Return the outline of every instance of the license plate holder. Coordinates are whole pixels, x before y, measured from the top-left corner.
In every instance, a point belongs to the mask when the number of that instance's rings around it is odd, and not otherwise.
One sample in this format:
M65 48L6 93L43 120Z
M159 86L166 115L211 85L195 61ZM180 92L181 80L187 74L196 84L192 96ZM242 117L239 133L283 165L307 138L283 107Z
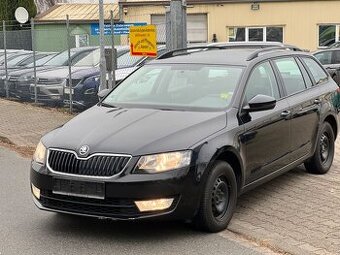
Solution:
M68 96L71 92L73 96L74 92L74 89L66 88L64 88L64 94L68 94Z
M53 194L70 196L88 198L101 199L105 199L105 184L102 182L95 182L81 181L64 179L60 179L54 178L53 181L53 188L52 192Z

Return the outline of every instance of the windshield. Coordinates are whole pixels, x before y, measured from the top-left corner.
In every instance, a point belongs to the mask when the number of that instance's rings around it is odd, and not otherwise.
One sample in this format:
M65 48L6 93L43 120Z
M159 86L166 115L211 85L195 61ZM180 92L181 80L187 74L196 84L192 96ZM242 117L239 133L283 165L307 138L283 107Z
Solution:
M19 55L14 57L10 59L9 60L7 63L8 66L15 66L20 62L30 56L27 54L23 54L25 55Z
M28 66L29 64L33 64L34 57L32 56L34 55L29 55L31 56L27 58L19 63L18 62L18 66L24 67L22 66ZM38 54L35 56L36 62L41 59L45 58L48 55L44 54Z
M55 56L55 54L51 54L49 55L48 55L39 59L40 60L36 60L36 66L41 66L43 65L50 60ZM34 63L29 63L31 64L27 65L27 67L34 67Z
M49 61L45 63L45 65L50 66L64 66L68 65L68 52L67 50L58 54ZM76 63L78 60L83 58L89 54L90 54L92 50L86 50L82 51L71 49L70 54L71 52L71 55L72 63Z
M100 62L100 49L98 49L93 51L85 57L78 61L74 66L82 67L91 66L98 66ZM129 55L129 51L127 50L117 50L117 68L123 68L125 67L121 67L121 62L120 60L122 56L126 55L126 51ZM105 49L109 51L111 49ZM134 59L132 58L130 57L130 59ZM134 63L133 61L132 65ZM134 61L136 61L135 59ZM132 66L131 64L130 66ZM129 67L128 65L127 67Z
M135 56L131 56L129 50L128 52L124 54L117 58L117 67L118 69L132 67L134 66L141 61L141 60L146 57Z
M123 105L128 106L137 106L166 109L192 109L196 108L215 109L224 109L230 104L232 96L243 71L243 67L193 64L172 64L170 65L148 65L139 69L125 80L114 90L105 99L102 103L111 106Z
M86 66L95 66L99 64L100 60L100 49L97 49L91 52L74 64L74 66L79 66L77 67Z

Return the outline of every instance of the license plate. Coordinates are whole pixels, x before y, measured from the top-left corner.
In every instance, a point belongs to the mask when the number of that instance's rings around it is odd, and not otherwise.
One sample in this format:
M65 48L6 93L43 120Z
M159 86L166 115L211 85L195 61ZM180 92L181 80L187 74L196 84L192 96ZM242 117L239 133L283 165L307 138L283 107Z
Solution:
M70 91L73 95L74 93L74 89L70 90L70 88L64 88L64 93L66 94L70 94Z
M71 196L88 198L103 199L105 198L105 188L104 183L98 182L88 182L71 180L61 179L54 179L54 183L52 193L54 194Z

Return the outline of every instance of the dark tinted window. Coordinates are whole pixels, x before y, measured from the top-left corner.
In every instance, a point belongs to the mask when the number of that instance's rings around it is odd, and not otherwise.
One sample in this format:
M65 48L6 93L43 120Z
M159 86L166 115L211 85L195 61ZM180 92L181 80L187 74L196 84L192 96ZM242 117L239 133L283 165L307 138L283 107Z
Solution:
M248 34L249 40L250 41L263 41L263 28L249 28L248 30L249 36Z
M324 65L326 65L331 64L332 60L332 52L330 51L324 51L322 52L316 53L314 56Z
M340 50L335 50L337 51L333 51L333 63L336 64L340 64Z
M267 27L266 34L266 41L269 42L283 42L283 27Z
M307 88L311 88L313 86L313 82L312 82L311 78L307 72L300 59L296 61L298 62L298 63L301 71L303 75L304 80Z
M320 83L328 78L327 74L314 59L310 58L303 58L303 60L307 66L308 68L311 72L316 83L316 84Z
M298 65L295 60L294 58L284 58L275 60L274 61L279 71L283 81L288 95L290 95L302 90L306 88L304 80L301 72Z
M270 63L266 62L255 67L250 76L247 85L245 95L245 101L247 102L255 96L259 94L266 95L273 97L276 99L280 98L279 92L278 85L275 78L274 73L272 69Z
M336 30L336 26L334 25L320 25L319 28L319 46L329 46L335 42Z

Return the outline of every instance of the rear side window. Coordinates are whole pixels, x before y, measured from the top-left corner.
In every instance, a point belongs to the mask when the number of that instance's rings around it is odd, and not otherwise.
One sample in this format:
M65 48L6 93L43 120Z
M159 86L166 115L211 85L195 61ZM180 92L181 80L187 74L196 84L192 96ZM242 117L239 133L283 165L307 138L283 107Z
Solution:
M340 50L336 50L334 51L333 52L333 64L340 64Z
M312 74L313 77L316 83L317 84L318 84L328 79L328 75L327 74L314 59L310 58L302 58L302 59Z
M301 72L298 65L295 60L294 58L281 58L283 59L278 59L274 60L274 62L277 67L282 79L288 95L290 95L303 90L306 88L304 80Z
M328 65L332 63L332 51L324 51L322 52L316 53L314 56L324 65Z
M255 67L250 76L247 85L245 95L245 100L246 104L250 100L255 96L260 94L270 96L276 99L279 99L280 97L278 86L277 82L276 81L274 73L271 66L268 62L265 62Z

